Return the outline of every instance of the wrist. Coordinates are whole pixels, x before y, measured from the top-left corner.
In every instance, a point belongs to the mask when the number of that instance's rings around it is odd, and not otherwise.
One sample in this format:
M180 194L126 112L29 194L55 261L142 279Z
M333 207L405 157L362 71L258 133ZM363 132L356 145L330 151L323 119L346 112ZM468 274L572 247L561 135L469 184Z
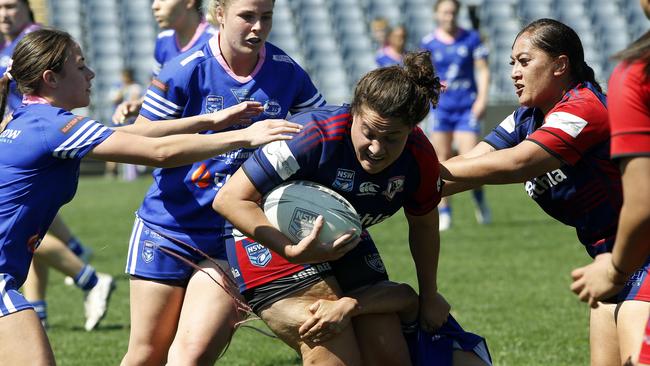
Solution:
M343 297L338 301L343 301L345 305L346 311L346 313L353 317L362 314L363 309L359 303L357 299L349 297Z
M617 266L612 256L610 260L608 268L608 274L611 281L615 284L620 285L624 284L628 280L632 273L626 271Z

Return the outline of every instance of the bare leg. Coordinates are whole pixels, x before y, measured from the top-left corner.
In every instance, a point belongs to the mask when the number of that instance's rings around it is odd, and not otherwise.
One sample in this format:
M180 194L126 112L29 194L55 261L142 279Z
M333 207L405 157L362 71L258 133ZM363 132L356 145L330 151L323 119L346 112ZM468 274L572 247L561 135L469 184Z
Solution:
M617 327L620 352L620 356L624 363L630 360L635 364L637 363L645 330L646 321L650 312L650 303L641 301L625 301L619 305L617 316Z
M78 274L85 265L67 246L64 242L49 234L46 234L37 250L34 253L34 259L54 268L60 272L69 276L74 277Z
M367 314L353 318L354 329L357 336L357 340L360 346L364 365L411 365L407 344L403 336L399 319L396 314Z
M602 304L596 309L591 309L590 320L590 338L591 366L601 366L620 365L621 361L619 351L618 337L614 317L615 304Z
M0 354L2 354L2 363L8 365L55 365L54 355L44 330L34 310L28 309L0 317Z
M34 258L30 267L28 275L24 284L23 285L23 293L26 299L32 302L46 299L46 291L49 275L49 269L46 264L36 258Z

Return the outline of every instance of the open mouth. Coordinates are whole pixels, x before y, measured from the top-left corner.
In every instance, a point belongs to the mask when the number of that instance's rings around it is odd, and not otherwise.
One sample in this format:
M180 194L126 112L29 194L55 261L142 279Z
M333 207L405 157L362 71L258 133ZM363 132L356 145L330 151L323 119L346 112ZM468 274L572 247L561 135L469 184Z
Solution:
M247 39L246 38L246 42L251 45L257 45L261 43L262 41L262 39L258 37L252 37Z
M520 84L514 84L515 88L515 92L518 96L522 96L521 95L523 91L524 86Z

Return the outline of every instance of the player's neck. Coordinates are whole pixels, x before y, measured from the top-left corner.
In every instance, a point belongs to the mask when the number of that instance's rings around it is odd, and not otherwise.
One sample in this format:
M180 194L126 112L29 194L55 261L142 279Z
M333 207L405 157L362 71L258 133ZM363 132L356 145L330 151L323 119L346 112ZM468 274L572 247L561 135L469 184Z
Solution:
M193 39L198 28L202 20L199 14L192 12L187 15L187 19L179 29L175 29L179 45L183 48Z
M219 44L221 53L225 61L232 72L239 77L248 77L255 69L259 59L259 54L239 54L223 43L224 41L222 37L219 37Z

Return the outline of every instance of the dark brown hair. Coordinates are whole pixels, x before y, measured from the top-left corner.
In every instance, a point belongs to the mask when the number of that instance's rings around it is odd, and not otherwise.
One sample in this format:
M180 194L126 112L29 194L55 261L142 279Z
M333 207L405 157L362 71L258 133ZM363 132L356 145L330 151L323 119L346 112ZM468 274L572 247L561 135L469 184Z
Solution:
M376 69L363 76L356 86L353 100L351 105L352 113L356 114L362 107L368 108L385 118L399 120L405 124L413 127L427 116L431 104L436 107L441 87L440 80L435 74L429 51L407 53L404 57L402 66L397 65Z
M639 61L645 63L644 71L646 75L646 79L650 77L650 30L643 35L632 43L625 49L621 51L613 56L616 59L626 62L632 62Z
M564 55L568 56L570 67L570 74L573 78L575 82L590 82L600 93L602 90L595 78L594 70L585 62L584 55L584 50L580 39L576 32L569 26L556 20L544 18L532 22L522 29L515 38L515 42L522 34L528 34L531 42L533 46L543 51L547 54L553 57Z
M460 9L461 5L460 1L456 0L437 0L434 5L433 9L435 10L433 11L437 11L437 10L441 3L442 3L446 1L450 1L450 2L454 3L457 13Z
M20 94L35 94L41 86L43 72L49 70L60 73L69 55L69 51L76 43L68 32L52 29L41 29L27 34L24 38L19 41L12 55L11 77L16 83ZM10 80L6 73L0 80L0 115L4 116Z

